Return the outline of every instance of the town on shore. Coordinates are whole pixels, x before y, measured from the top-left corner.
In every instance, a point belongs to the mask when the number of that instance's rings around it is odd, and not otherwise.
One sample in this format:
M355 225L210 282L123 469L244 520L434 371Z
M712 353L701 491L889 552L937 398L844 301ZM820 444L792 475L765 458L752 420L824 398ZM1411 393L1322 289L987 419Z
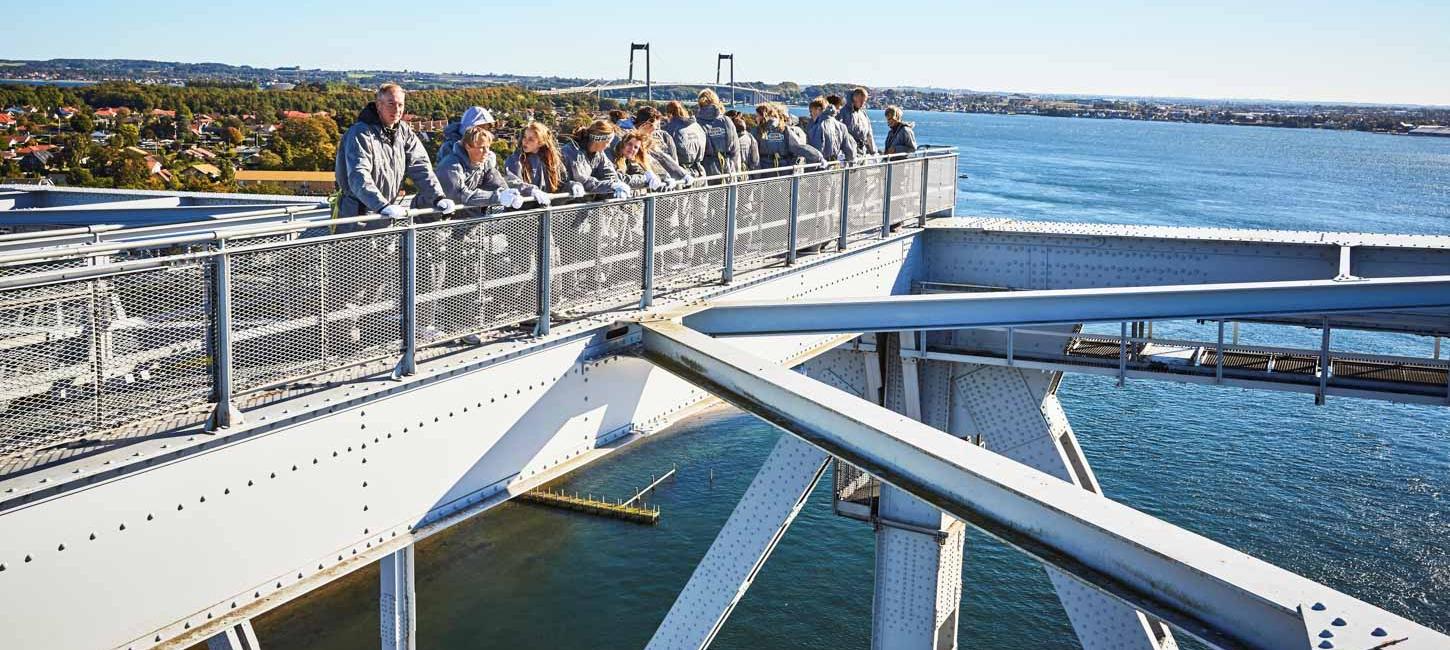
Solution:
M71 59L44 61L0 61L0 182L41 182L79 186L202 191L327 194L333 191L332 168L337 142L379 82L400 81L410 89L408 122L436 148L445 125L469 105L487 106L502 118L495 148L502 156L512 151L512 130L533 118L566 130L624 102L601 94L540 94L548 89L586 85L594 80L552 77L255 68L220 64L183 64L148 61ZM1338 105L1265 102L1072 97L915 88L873 88L873 106L897 105L912 110L1352 130L1413 135L1450 136L1450 107ZM737 82L738 87L767 91L792 104L846 90L855 85ZM654 86L655 101L692 98L699 86Z

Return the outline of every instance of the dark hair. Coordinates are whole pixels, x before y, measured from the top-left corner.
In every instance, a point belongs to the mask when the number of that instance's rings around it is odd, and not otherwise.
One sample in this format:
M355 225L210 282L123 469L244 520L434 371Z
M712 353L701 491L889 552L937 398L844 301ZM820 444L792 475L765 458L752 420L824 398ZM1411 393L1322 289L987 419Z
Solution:
M736 128L737 132L742 134L747 132L747 126L745 121L739 111L732 111L733 115L726 115L732 121Z
M844 99L840 95L834 94L830 94L825 97L825 101L834 107L841 108L844 104Z
M812 110L824 110L828 103L826 98L818 97L809 102L808 108Z
M854 97L858 95L864 98L868 97L868 91L863 87L858 86L853 89L850 94Z
M647 122L652 122L662 118L662 114L654 106L642 106L634 113L634 119L636 127Z
M621 109L613 109L608 112L608 117L610 122L616 124L625 119L629 116L627 112Z

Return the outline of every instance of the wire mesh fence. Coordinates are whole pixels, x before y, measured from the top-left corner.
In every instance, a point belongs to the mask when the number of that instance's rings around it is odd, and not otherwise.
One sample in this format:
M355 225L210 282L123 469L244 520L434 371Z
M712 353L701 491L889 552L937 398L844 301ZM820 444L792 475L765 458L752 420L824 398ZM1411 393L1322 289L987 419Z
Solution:
M927 191L926 208L928 214L935 214L952 210L955 198L954 193L957 171L957 156L939 156L927 158L922 161L927 173Z
M16 288L0 289L0 455L53 446L111 429L183 413L197 421L204 418L214 396L217 287L226 286L230 303L231 379L235 393L251 393L345 367L372 365L402 355L406 231L401 228L335 236L320 227L312 238L273 234L227 243L230 273L219 283L213 242L167 248L143 246L102 257L82 256L0 268L0 278ZM568 317L636 304L644 283L644 199L415 226L418 344L429 345L549 316L540 304L540 279L548 274L553 311ZM827 173L749 181L735 184L734 269L741 271L778 262L787 254L791 218L796 218L798 250L838 239L844 197L848 234L860 238L880 234L886 198L885 166L873 165ZM719 281L731 212L728 186L716 186L655 196L654 282L656 287L693 286ZM951 209L956 168L954 155L894 164L889 206L894 222L919 216L924 174L928 213ZM61 268L89 273L88 279L19 278ZM161 263L129 270L88 268L150 257ZM540 237L546 223L551 242L548 264L541 258ZM792 215L792 185L797 183L796 214Z
M688 193L659 197L655 202L654 214L655 224L654 259L655 284L658 289L694 284L703 276L717 277L723 268L726 227L728 219L728 188L717 187Z
M858 239L879 233L883 222L883 196L885 189L884 165L849 169L848 206L848 239Z
M840 230L842 176L838 173L805 176L800 179L798 195L798 207L797 246L803 248L836 241Z
M908 160L891 163L890 223L898 224L910 219L915 219L921 216L921 204L922 160Z
M643 200L562 209L554 212L551 223L551 288L554 309L562 313L594 313L638 301L642 290L643 276L642 252L644 248Z
M738 270L768 265L785 254L789 232L790 202L792 178L780 178L742 184L738 187L734 251L734 266Z

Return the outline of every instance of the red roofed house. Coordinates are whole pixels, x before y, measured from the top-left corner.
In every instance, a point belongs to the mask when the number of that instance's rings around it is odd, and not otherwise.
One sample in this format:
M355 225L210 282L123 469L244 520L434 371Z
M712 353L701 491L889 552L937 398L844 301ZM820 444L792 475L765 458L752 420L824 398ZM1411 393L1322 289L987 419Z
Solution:
M162 117L175 118L176 114L175 110L154 109L149 113L153 117Z
M0 126L8 127L16 123L15 117L8 113L0 113Z

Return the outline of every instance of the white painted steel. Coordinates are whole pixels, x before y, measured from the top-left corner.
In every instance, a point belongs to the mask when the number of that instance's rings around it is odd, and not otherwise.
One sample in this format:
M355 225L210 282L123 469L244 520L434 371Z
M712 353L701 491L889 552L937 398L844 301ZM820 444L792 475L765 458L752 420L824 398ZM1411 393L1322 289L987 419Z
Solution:
M881 485L878 505L880 525L876 527L875 577L873 595L872 647L881 650L915 648L926 650L951 650L956 647L964 547L964 527L960 522L894 485ZM887 360L888 374L886 401L892 408L917 421L940 420L943 412L943 379L923 370L914 353L918 348L917 332L906 331L894 335L899 341L899 354ZM868 367L878 364L875 353L864 358ZM891 335L877 335L878 341Z
M927 426L845 394L670 321L645 322L643 340L648 359L767 420L1055 566L1216 645L1258 648L1301 648L1306 644L1300 602L1356 602L1349 596L1011 461ZM1449 637L1367 604L1377 623L1408 637L1402 648L1438 648L1450 643Z
M380 588L380 633L382 650L416 650L416 601L414 544L409 544L384 556L379 562Z
M1450 275L1341 281L1325 280L1241 283L1210 285L1177 285L971 293L900 295L866 298L803 299L788 301L721 301L684 319L685 324L711 334L771 334L811 332L856 332L912 329L934 330L992 326L1017 326L1069 323L1240 317L1450 307Z
M19 650L42 649L145 648L200 641L225 629L225 619L254 616L411 542L420 528L429 530L506 498L522 485L595 458L635 432L657 429L711 396L635 357L615 355L635 337L608 338L609 320L562 324L545 340L499 341L456 356L420 362L417 374L400 382L365 382L341 385L247 412L247 423L216 437L184 435L154 439L0 482L0 592L28 595L0 610L0 647ZM798 269L751 271L727 291L769 299L806 295L856 295L907 288L914 266L912 236L828 258L806 259ZM836 345L839 335L749 337L743 343L773 360L802 360ZM87 611L86 625L57 626L45 623L58 611Z
M961 439L981 435L987 449L1090 492L1102 493L1052 388L1056 383L1048 372L937 361L924 362L933 365L946 365L952 368L953 419L949 433ZM1177 646L1165 628L1161 640L1146 616L1126 604L1080 582L1052 566L1045 567L1084 650L1136 649L1141 650L1168 650Z
M764 463L646 647L650 650L698 650L710 644L804 504L829 463L828 454L794 436L782 435Z

